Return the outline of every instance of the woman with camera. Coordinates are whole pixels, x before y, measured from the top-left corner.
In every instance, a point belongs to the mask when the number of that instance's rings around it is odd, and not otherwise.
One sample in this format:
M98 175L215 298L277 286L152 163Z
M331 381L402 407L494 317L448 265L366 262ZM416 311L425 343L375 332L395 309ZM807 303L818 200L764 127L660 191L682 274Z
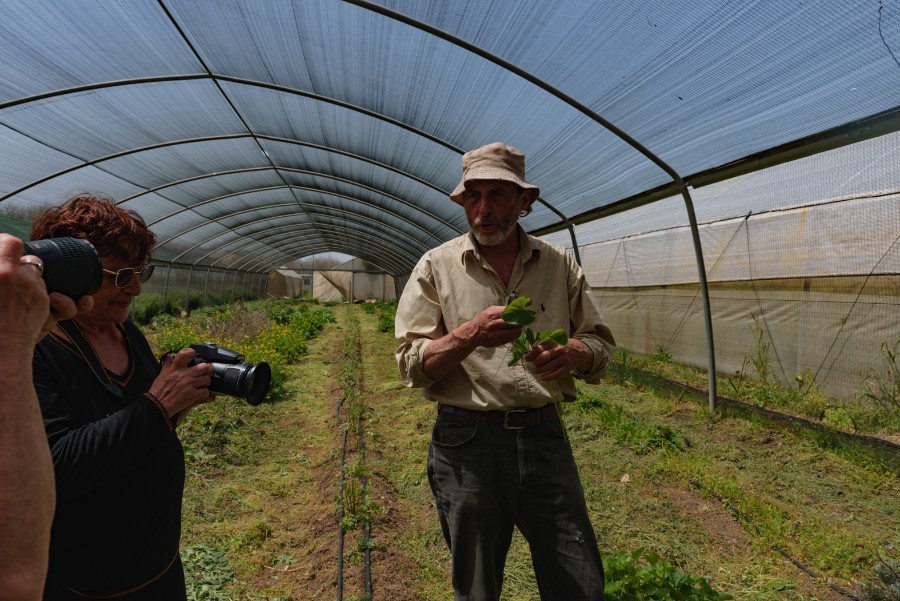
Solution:
M195 352L189 348L167 357L161 367L143 335L128 318L129 305L154 270L149 260L155 237L138 214L120 208L110 200L82 194L40 215L32 226L31 239L70 237L90 240L99 253L104 275L102 287L92 296L93 307L66 321L60 321L34 350L33 375L55 470L57 504L50 537L49 568L44 600L107 598L138 600L185 600L186 592L179 552L181 505L184 481L184 455L175 430L179 417L194 406L212 399L208 389L212 369L209 364L188 365Z

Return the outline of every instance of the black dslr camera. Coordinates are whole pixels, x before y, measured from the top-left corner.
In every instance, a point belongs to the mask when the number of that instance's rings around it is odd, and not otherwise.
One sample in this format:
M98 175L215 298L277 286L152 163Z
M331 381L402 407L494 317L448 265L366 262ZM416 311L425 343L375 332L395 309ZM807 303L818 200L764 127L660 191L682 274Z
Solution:
M255 364L244 362L244 356L234 351L212 343L190 345L197 355L188 362L191 366L203 363L209 363L213 369L209 391L245 399L248 404L256 406L262 402L269 389L271 377L271 367L265 362L260 362Z
M59 292L74 299L94 293L101 287L103 280L102 266L96 248L87 240L68 237L62 237L24 242L24 254L38 256L43 262L43 276L48 292Z

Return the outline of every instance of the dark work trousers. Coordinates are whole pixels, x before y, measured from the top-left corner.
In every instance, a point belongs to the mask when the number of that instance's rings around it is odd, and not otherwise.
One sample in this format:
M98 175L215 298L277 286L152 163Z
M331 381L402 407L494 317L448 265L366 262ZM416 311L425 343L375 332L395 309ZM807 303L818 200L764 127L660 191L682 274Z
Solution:
M64 585L48 582L45 591L43 601L85 601L89 599L105 599L117 601L187 601L185 577L181 560L179 555L167 572L146 586L132 592L111 596L94 596L78 594L69 590Z
M542 601L597 601L603 599L603 568L594 532L590 522L575 462L561 423L556 420L517 430L505 429L502 424L439 412L433 431L428 458L428 476L435 499L444 536L452 554L452 578L456 601L495 601L500 599L504 568L514 526L519 528L529 545Z

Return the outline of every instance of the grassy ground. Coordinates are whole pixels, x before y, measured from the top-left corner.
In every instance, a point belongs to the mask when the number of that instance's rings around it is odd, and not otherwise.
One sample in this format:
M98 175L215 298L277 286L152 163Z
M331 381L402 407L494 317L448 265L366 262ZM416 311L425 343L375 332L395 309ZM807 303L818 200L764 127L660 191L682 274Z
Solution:
M362 425L364 448L351 444L350 458L367 481L371 540L354 529L345 534L343 600L365 599L363 560L366 546L372 554L371 582L373 599L437 601L451 598L448 553L441 536L425 473L427 447L435 407L399 383L393 356L393 335L377 331L379 318L354 305L333 307L337 320L308 343L310 353L290 370L285 397L253 408L231 399L195 413L181 429L188 454L183 540L196 599L299 601L335 598L338 561L340 459L347 414L347 340L358 340L360 352L352 367L354 394L363 402ZM570 406L565 419L581 472L592 517L604 555L641 548L655 552L689 575L707 577L715 588L739 599L847 600L827 583L859 591L864 583L876 580L873 566L889 545L900 545L900 498L896 474L879 464L833 449L806 435L739 415L708 415L704 401L658 391L635 379L612 377L602 384L581 387L579 401ZM538 600L527 547L517 536L508 561L503 600ZM820 577L798 568L788 557Z

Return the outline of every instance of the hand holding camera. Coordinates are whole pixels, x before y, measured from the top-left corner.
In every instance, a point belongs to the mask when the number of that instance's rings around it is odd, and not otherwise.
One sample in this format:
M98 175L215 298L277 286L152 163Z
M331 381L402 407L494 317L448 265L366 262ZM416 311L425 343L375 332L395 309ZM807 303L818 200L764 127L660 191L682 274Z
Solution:
M210 391L220 393L245 399L248 404L256 406L262 402L268 391L271 379L271 368L266 362L260 362L255 364L244 362L244 356L232 350L208 342L201 344L194 344L190 347L196 352L196 356L189 361L191 365L206 363L212 367Z
M266 362L252 363L244 362L244 356L230 349L208 342L201 344L194 344L182 351L165 353L162 360L163 370L149 392L158 398L171 416L185 409L210 400L210 393L219 393L244 399L250 405L260 405L268 392L271 379L271 368Z
M0 330L3 334L1 343L4 351L4 356L22 356L30 360L33 347L40 337L41 328L49 314L49 301L45 287L40 278L40 270L33 265L21 262L23 250L21 241L12 236L4 234L0 236L0 316Z
M67 237L29 241L24 243L24 254L37 256L37 260L32 260L28 263L39 269L50 293L57 292L74 299L97 292L102 284L102 266L96 248L87 240Z
M0 280L2 291L0 306L4 307L3 318L5 323L0 328L4 333L3 342L5 347L10 349L14 347L30 353L35 343L53 328L56 321L71 318L79 311L88 310L92 305L92 300L83 289L70 288L76 296L69 297L45 285L45 272L49 269L54 273L58 272L59 266L48 268L44 258L35 254L29 245L8 234L0 234ZM73 278L82 278L84 273L75 273Z
M211 400L209 387L211 383L212 367L207 365L191 364L196 353L191 349L184 349L174 353L166 353L161 360L162 369L159 375L150 387L149 393L157 398L170 417L192 407Z

